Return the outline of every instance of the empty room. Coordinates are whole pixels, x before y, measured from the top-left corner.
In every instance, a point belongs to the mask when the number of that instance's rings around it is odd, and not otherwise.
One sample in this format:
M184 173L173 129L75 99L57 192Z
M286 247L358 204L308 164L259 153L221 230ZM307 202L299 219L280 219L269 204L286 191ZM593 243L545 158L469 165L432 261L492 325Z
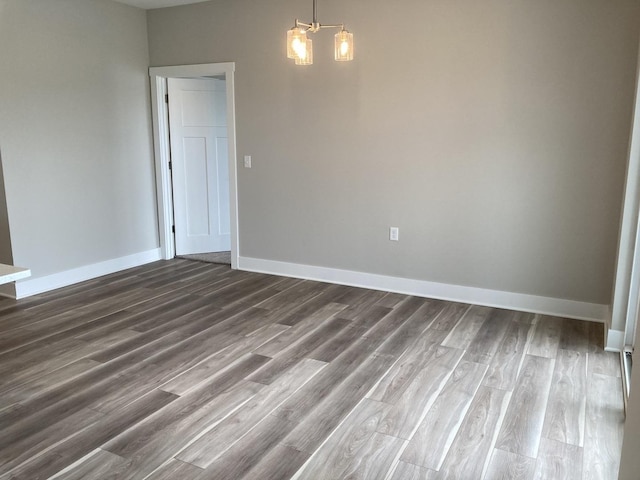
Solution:
M640 301L640 105L639 87L640 0L0 0L0 480L77 479L184 480L340 480L640 479L640 368L633 366Z

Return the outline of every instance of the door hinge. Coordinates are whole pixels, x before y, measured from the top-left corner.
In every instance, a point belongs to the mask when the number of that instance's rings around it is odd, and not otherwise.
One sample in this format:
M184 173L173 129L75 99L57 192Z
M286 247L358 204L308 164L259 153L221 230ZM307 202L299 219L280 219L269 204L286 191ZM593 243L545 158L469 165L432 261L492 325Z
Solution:
M172 170L172 161L170 161L169 160L168 165L169 170Z
M172 233L175 233L175 225L172 225Z
M167 94L165 94L164 99L165 99L165 103L169 103L169 95Z

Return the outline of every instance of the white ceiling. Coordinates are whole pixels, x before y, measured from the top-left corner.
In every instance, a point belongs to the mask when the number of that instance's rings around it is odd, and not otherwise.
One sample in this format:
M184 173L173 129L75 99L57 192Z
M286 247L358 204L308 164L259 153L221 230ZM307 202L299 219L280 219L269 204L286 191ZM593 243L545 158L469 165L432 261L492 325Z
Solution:
M115 0L117 2L144 9L148 9L168 7L182 5L198 3L208 0Z

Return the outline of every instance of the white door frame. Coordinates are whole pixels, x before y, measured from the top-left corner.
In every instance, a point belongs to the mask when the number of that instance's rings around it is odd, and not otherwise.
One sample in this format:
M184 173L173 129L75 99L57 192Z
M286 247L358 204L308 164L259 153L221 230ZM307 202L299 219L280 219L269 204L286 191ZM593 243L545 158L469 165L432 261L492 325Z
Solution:
M175 240L172 232L173 220L173 204L171 175L169 167L170 153L169 137L168 108L165 98L167 91L167 78L192 78L211 77L224 75L226 83L227 121L228 135L229 189L231 252L231 268L237 269L239 252L236 148L234 88L235 62L224 63L155 67L149 68L151 87L152 113L156 176L156 183L160 246L162 259L170 259L175 257Z

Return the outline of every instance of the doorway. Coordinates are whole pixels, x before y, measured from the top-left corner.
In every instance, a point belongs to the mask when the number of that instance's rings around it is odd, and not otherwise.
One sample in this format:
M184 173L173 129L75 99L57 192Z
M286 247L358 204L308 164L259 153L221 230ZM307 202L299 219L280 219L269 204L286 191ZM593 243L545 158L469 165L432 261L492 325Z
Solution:
M163 259L173 258L177 252L195 251L229 249L231 268L237 269L239 250L237 200L237 171L235 138L234 63L211 64L159 67L150 67L152 105L160 245ZM203 95L208 96L210 104L216 96L219 103L224 99L225 126L213 125L213 129L205 135L181 132L170 134L171 127L169 119L171 97L168 83L182 83L180 79L190 79L203 85L209 84L210 93L204 93L201 87L190 91L199 91L191 101L193 118L184 123L187 127L200 127L205 123L220 123L219 119L205 117L216 112L206 111L201 108ZM181 149L195 155L190 163L189 179L185 178L184 162L180 165L174 165L176 158L171 159L171 143L178 136L188 139L180 144ZM205 151L214 147L216 151L213 159L206 156ZM176 192L174 188L178 184L186 186L188 192ZM173 180L177 167L182 169L175 185ZM203 175L205 171L211 174L204 180ZM194 209L189 213L189 201ZM202 201L207 198L206 205L202 206ZM204 146L209 141L209 148ZM222 115L219 109L217 115ZM176 198L176 193L182 197ZM208 136L209 140L202 140Z

